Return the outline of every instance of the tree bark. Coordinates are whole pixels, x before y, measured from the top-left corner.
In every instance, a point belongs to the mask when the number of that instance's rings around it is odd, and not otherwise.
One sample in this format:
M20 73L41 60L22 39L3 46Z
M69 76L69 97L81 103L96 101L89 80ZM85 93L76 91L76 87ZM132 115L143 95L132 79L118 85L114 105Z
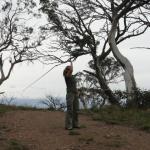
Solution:
M117 26L117 20L116 22L114 18L114 22L113 20L112 25L109 35L109 44L111 49L114 56L120 63L123 68L125 72L124 73L124 77L126 89L128 96L128 104L133 105L137 104L136 103L136 84L134 76L134 72L133 67L129 60L121 54L117 46L115 39L116 32Z
M103 77L99 68L100 68L99 61L98 62L98 57L94 56L93 55L94 64L97 78L100 85L104 92L108 97L108 101L112 104L117 105L119 105L119 102L109 87Z

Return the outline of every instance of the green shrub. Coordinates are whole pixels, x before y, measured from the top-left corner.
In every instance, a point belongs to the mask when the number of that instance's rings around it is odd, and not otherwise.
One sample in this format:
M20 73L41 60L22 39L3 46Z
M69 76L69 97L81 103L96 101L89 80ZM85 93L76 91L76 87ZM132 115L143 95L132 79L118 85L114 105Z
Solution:
M124 125L133 126L146 131L149 132L150 130L150 112L145 110L137 109L128 109L116 107L110 106L108 107L104 107L106 108L99 109L99 111L95 112L92 114L92 118L95 120L103 121L110 124L120 124Z
M144 90L138 89L136 93L137 97L137 101L138 101L139 108L141 108L145 109L150 108L150 90Z

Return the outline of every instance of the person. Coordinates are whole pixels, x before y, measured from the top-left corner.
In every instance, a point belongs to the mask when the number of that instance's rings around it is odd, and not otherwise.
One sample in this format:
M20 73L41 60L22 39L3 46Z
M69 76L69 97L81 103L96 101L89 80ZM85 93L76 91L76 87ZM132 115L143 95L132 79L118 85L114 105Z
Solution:
M79 105L77 91L75 76L76 75L72 75L73 70L73 66L72 61L70 66L66 66L66 68L64 70L63 74L65 79L67 90L66 99L67 107L65 123L65 128L69 130L72 130L74 128L79 128L78 121L78 115Z

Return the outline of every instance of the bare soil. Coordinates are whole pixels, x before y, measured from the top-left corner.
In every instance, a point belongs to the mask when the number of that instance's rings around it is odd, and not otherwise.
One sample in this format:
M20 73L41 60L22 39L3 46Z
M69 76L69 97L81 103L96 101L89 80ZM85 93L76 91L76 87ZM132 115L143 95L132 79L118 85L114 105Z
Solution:
M123 126L115 125L109 125L102 122L93 121L89 116L79 115L81 128L70 131L64 129L64 125L65 113L61 112L37 111L18 111L14 111L5 113L4 115L0 116L0 150L15 150L12 144L24 145L25 147L16 148L16 150L150 150L150 134L133 128Z

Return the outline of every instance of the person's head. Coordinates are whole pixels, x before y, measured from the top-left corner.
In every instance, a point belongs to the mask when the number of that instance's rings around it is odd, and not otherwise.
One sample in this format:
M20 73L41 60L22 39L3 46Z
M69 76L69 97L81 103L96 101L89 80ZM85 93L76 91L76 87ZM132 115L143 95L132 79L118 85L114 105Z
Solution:
M67 66L64 70L63 75L67 77L71 76L73 71L73 70L72 66Z

